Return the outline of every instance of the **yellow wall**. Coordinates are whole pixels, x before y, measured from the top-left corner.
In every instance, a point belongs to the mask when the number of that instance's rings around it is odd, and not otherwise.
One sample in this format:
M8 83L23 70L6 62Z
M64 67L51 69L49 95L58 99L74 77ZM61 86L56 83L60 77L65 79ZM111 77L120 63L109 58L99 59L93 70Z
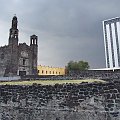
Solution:
M39 65L37 68L38 70L38 75L65 75L65 68L54 67L44 66Z

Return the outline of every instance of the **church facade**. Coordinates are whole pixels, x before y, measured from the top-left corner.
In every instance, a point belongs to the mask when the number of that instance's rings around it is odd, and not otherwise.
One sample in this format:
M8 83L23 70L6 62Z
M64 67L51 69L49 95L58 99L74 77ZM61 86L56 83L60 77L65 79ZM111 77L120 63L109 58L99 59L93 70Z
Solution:
M19 37L18 39L18 35L19 31L17 27L18 21L16 16L14 16L12 20L12 24L9 33L8 45L0 47L0 76L15 76L20 75L18 76L27 75L36 75L38 74L37 70L37 66L38 50L38 37L35 35L30 36L30 45L28 45L25 43L18 43Z

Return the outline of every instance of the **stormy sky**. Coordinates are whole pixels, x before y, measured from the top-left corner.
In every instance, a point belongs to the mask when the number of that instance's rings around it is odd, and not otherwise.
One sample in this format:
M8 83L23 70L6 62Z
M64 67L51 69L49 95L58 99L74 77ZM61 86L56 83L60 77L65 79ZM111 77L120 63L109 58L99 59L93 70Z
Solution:
M84 60L89 62L91 68L101 68L105 67L104 43L103 37L102 22L104 20L120 16L120 0L0 0L0 9L1 7L0 14L0 46L8 45L9 30L11 26L11 20L15 13L18 18L19 39L19 43L26 42L29 46L30 36L35 33L39 38L38 43L39 49L38 47L39 52L38 64L49 66L59 67L63 67L71 60L77 61Z

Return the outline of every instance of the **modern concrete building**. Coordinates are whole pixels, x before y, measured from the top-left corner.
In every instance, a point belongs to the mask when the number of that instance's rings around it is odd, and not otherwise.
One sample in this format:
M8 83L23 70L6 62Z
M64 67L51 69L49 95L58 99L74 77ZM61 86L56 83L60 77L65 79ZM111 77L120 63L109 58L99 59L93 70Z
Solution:
M120 67L120 18L118 17L116 18L114 18L106 20L103 21L103 26L104 42L105 50L106 66L108 68L116 68Z

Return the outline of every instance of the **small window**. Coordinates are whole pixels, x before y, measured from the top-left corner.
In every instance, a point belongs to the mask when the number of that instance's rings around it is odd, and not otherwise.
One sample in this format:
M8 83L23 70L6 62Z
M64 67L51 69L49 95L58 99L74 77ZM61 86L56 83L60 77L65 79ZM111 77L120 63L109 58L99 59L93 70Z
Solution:
M56 73L57 75L57 72Z
M50 73L51 75L51 70Z
M60 71L59 74L60 76Z
M54 75L54 70L53 73Z
M43 69L42 71L42 75L44 73Z
M25 65L25 59L23 59L23 65Z
M47 75L47 70L46 73Z

